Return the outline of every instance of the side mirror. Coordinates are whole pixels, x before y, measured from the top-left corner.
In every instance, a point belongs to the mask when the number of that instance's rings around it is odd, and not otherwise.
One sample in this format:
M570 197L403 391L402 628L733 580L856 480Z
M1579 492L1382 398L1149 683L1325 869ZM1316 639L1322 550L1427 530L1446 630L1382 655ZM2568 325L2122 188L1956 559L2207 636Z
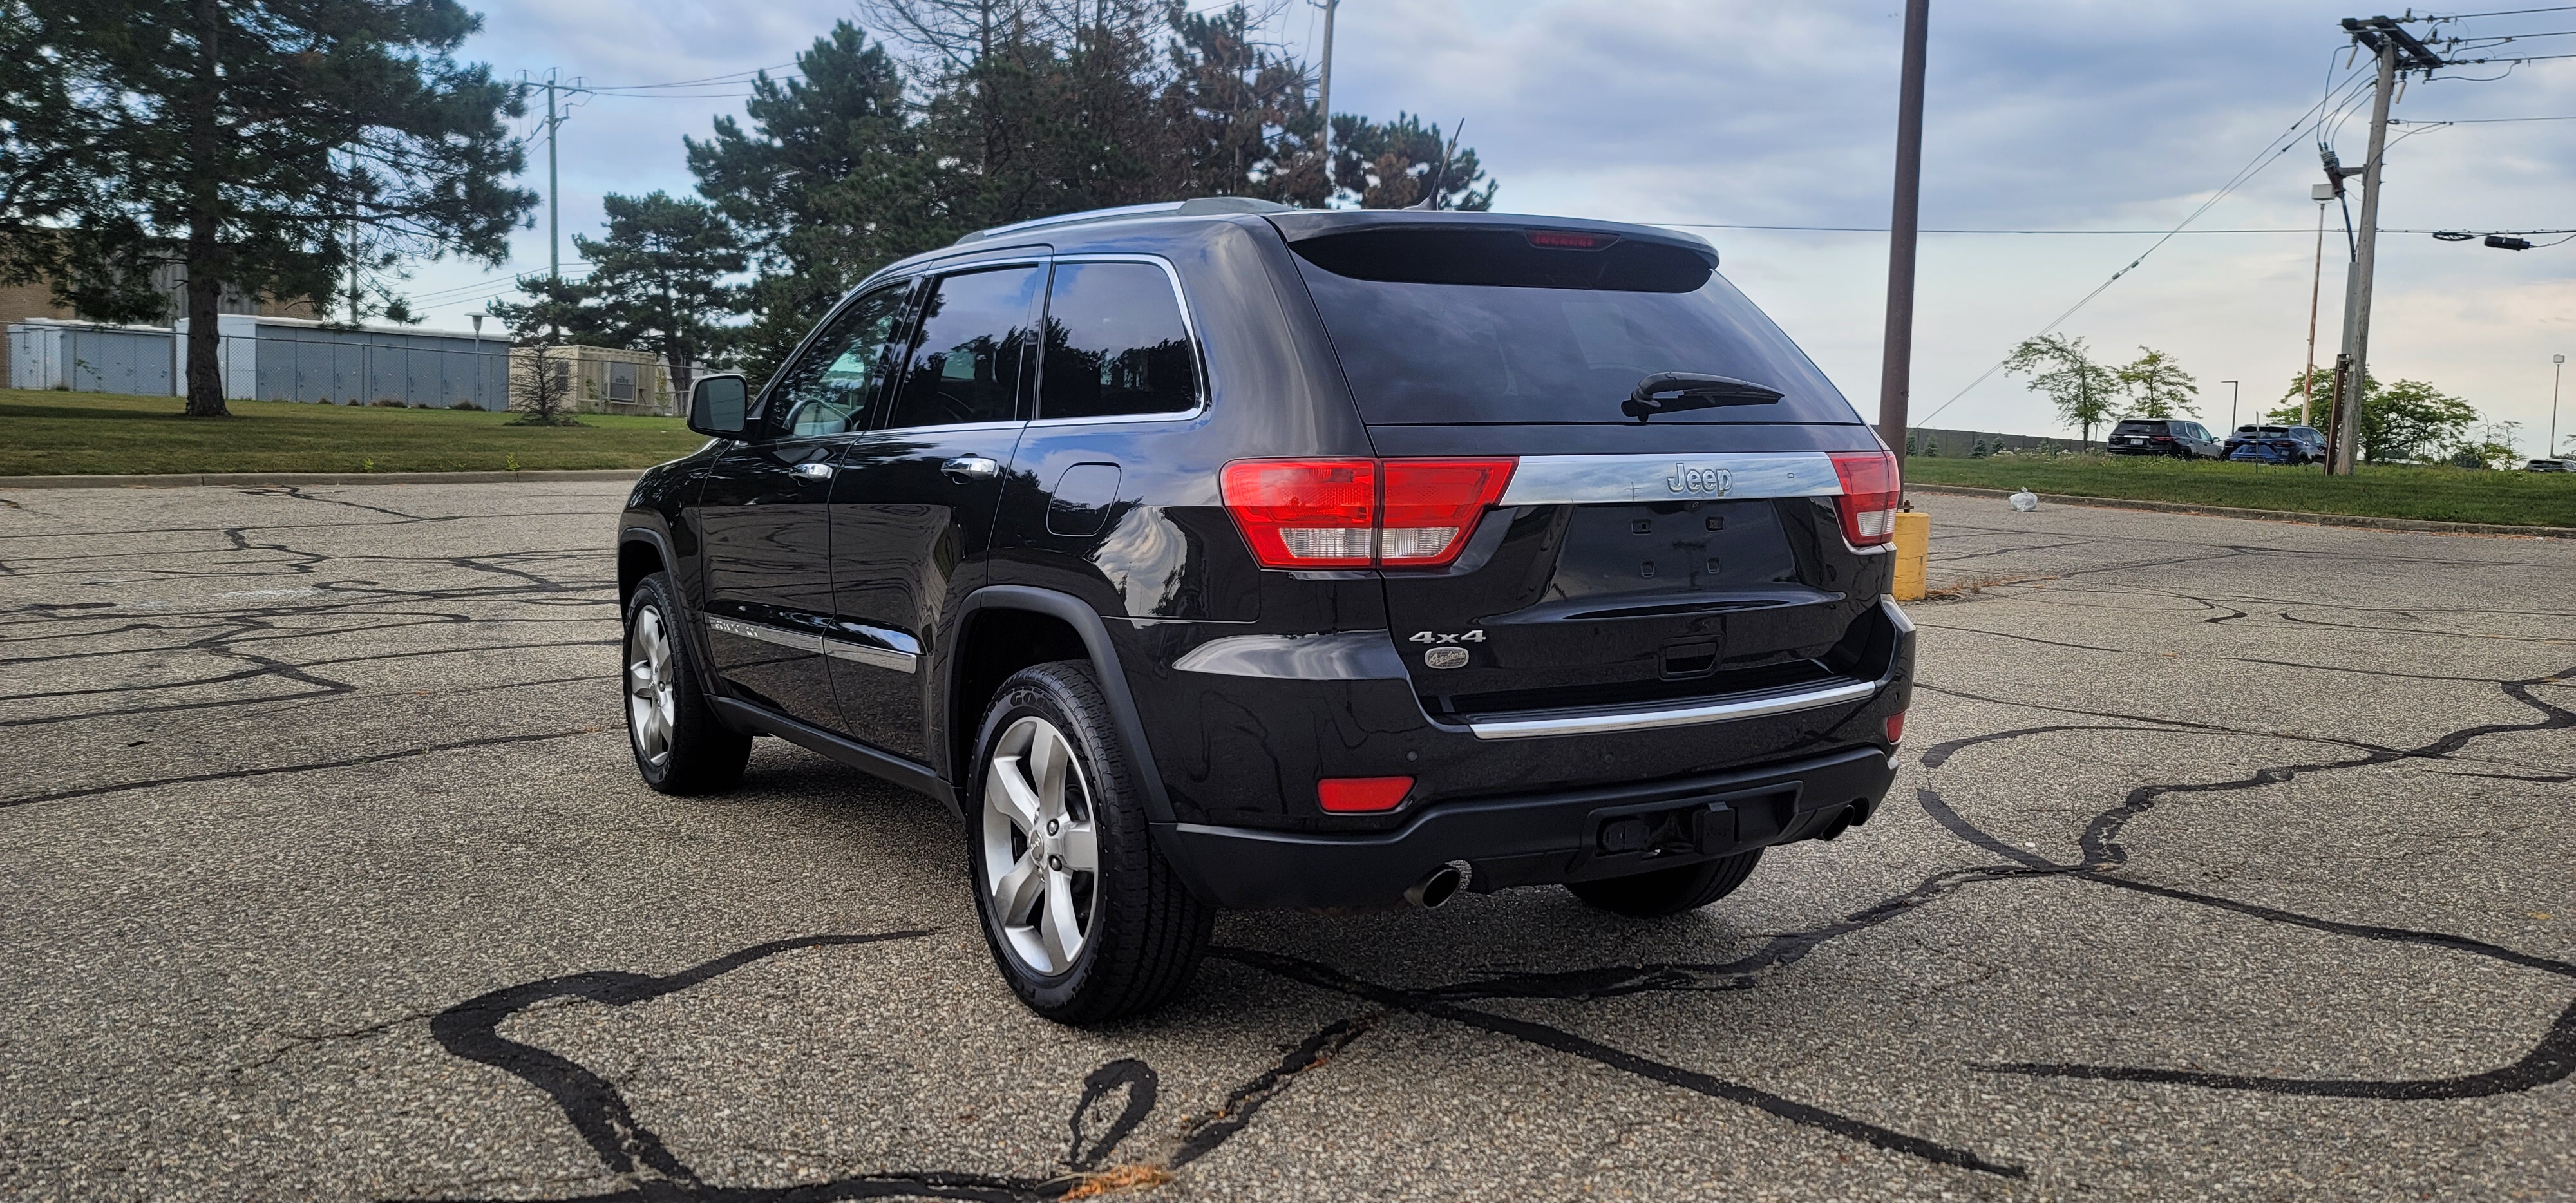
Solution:
M716 438L739 438L744 431L747 402L747 385L744 377L738 374L718 374L700 377L693 383L686 425L691 431Z

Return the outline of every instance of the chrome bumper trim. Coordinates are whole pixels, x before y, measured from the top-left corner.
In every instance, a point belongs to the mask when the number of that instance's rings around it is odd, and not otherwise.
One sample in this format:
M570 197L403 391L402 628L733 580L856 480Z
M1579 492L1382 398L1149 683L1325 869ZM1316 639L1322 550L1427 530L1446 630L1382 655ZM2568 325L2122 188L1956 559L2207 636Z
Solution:
M1521 457L1499 505L1620 504L1656 501L1703 501L1840 495L1843 491L1830 455L1823 452L1780 453L1543 455Z
M1665 709L1544 715L1527 718L1471 721L1468 728L1477 739L1494 740L1577 734L1597 734L1661 729L1773 715L1869 700L1881 687L1882 681L1850 681L1804 692L1749 697Z
M719 616L708 616L705 621L711 630L811 653L906 673L915 672L918 658L914 654Z

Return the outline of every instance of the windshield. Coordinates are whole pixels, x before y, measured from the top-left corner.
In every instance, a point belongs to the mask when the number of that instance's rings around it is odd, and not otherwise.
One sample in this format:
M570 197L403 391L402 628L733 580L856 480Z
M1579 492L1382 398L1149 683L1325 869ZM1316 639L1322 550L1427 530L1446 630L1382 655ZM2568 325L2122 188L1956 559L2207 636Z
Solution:
M1653 423L1861 423L1861 418L1830 382L1780 330L1724 278L1713 273L1689 292L1645 291L1589 287L1363 280L1316 265L1300 243L1300 264L1366 422L1378 425L1497 423L1634 423L1620 408L1646 376L1669 371L1723 376L1780 391L1782 400L1657 413Z

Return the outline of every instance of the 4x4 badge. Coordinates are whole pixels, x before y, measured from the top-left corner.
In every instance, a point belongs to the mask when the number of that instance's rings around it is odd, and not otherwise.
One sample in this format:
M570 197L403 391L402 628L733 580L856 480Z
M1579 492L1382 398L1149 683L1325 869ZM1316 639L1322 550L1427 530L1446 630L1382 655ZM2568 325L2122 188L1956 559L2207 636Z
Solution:
M1712 493L1723 496L1731 489L1731 473L1727 468L1696 467L1677 463L1673 472L1666 480L1668 490L1674 493Z

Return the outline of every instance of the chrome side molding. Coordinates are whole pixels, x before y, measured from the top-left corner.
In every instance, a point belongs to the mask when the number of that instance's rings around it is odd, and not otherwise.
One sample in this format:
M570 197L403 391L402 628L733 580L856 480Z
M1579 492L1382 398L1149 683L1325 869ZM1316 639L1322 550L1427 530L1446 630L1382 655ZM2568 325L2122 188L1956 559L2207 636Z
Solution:
M1728 699L1664 709L1546 714L1524 718L1471 720L1469 729L1478 739L1495 740L1578 734L1595 734L1651 730L1765 716L1865 701L1874 696L1881 686L1879 682L1846 680L1822 688Z
M710 615L705 620L711 630L806 652L906 673L916 672L918 655L910 653L725 617Z

